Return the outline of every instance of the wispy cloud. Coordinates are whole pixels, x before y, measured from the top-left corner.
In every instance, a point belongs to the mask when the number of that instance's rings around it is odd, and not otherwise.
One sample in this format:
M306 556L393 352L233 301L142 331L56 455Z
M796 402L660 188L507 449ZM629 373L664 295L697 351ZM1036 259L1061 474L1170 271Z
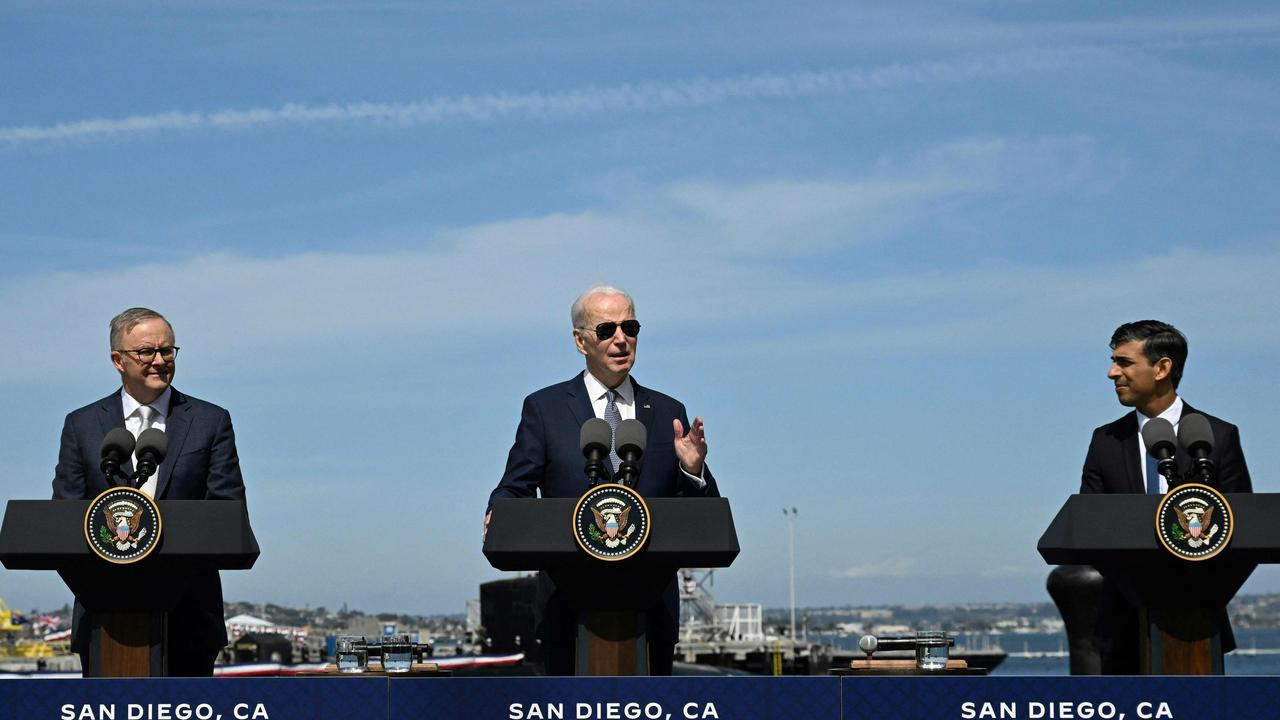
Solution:
M766 100L883 90L922 85L962 83L970 80L1079 66L1099 58L1099 51L1085 47L964 57L951 60L863 67L832 68L798 73L766 73L718 78L701 77L674 81L585 87L561 91L443 96L411 102L360 102L325 104L288 103L275 107L207 112L171 112L133 115L121 118L93 118L52 124L0 127L0 147L14 148L50 144L80 144L113 140L120 141L166 133L263 129L279 126L342 123L377 123L395 126L414 126L464 122L484 122L510 118L539 119L623 112L646 112L713 105L736 101Z
M625 206L508 220L401 238L401 250L309 253L264 258L238 254L207 254L115 269L38 275L0 285L0 303L11 310L0 319L0 332L51 351L35 369L20 355L0 356L0 379L81 370L83 338L100 336L108 314L131 304L157 304L186 328L193 319L214 364L232 371L247 361L236 348L246 345L297 350L345 337L359 342L395 336L449 336L455 344L473 329L497 323L540 333L563 323L564 301L590 282L610 278L642 296L644 311L678 327L688 307L698 307L696 324L714 326L748 316L765 325L816 328L804 341L811 351L868 356L918 344L920 337L946 337L945 352L990 351L996 347L1033 342L1070 343L1096 334L1099 317L1115 323L1136 315L1175 315L1201 336L1273 348L1280 337L1258 333L1280 309L1280 294L1268 279L1280 273L1280 253L1174 250L1113 262L1104 258L1067 268L1035 263L987 260L960 266L926 262L935 242L903 236L891 251L913 259L897 274L869 276L812 272L777 261L838 251L854 267L859 253L883 254L884 246L861 248L856 229L894 224L905 227L934 200L936 185L904 177L888 191L879 182L772 181L743 185L701 183L669 185ZM769 207L778 219L767 233L744 241L729 207ZM795 352L792 330L732 339L743 352ZM1194 278L1196 294L1172 297L1153 294L1132 278ZM816 314L845 318L829 327L811 322ZM843 203L850 211L831 213Z
M905 558L903 559L887 559L846 568L833 570L829 573L831 577L841 579L905 578L918 574L920 563L916 558Z
M946 570L935 566L926 567L916 556L888 558L853 566L829 570L825 575L832 580L879 580L924 577L936 579L949 578L978 578L986 580L1003 580L1028 576L1036 578L1041 578L1045 572L1040 564L1020 565L1006 563L993 566L985 566L970 559L954 558L950 561L956 564ZM928 550L921 550L921 556L927 554Z
M954 175L902 179L879 179L856 182L813 181L809 182L776 181L740 186L703 182L682 183L672 187L667 194L672 202L715 228L715 234L726 239L737 251L764 256L805 255L863 242L903 225L911 215L902 209L916 207L930 200L958 194L973 188L969 181Z
M767 180L738 184L689 181L638 192L619 204L585 211L509 219L439 231L400 230L393 251L314 252L268 257L212 252L179 259L159 253L155 262L121 266L108 273L92 270L34 275L0 286L0 303L14 311L0 318L0 330L40 347L58 348L38 369L53 376L83 368L82 338L100 335L99 327L112 312L132 304L156 304L183 326L186 318L197 319L206 346L219 348L216 364L232 369L245 361L234 348L247 344L280 349L314 345L332 337L379 338L399 334L463 333L496 320L527 328L560 321L563 301L588 283L609 278L645 296L645 310L681 314L667 305L692 302L706 321L747 311L742 304L726 305L722 298L742 296L742 287L755 289L746 303L752 316L766 321L810 314L813 308L875 307L886 298L927 303L956 278L936 281L926 273L914 273L889 283L818 281L774 267L771 260L819 255L865 245L868 237L887 228L910 227L940 195L991 191L988 172L973 191L960 176L974 167L973 157L1008 168L1034 160L1044 149L983 140L978 151L965 142L900 170L882 169L860 180ZM0 357L0 378L21 376L32 369L13 355ZM691 285L674 280L674 266L700 281Z
M1152 43L1166 42L1174 46L1198 44L1230 45L1273 44L1280 39L1280 13L1264 13L1211 15L1174 18L1157 18L1147 17L1127 19L1109 18L1105 20L1059 21L1034 24L1030 30L1047 29L1059 36L1086 38L1090 41L1109 40Z

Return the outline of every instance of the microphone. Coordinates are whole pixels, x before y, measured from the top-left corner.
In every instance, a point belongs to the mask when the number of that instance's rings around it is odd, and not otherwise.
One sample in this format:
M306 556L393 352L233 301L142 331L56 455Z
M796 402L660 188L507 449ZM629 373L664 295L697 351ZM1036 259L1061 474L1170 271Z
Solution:
M1177 446L1177 439L1172 423L1165 419L1157 417L1149 420L1143 427L1141 433L1142 439L1148 453L1157 459L1157 470L1167 481L1170 489L1178 484L1177 471L1177 464L1174 458Z
M135 440L132 434L126 428L115 428L108 432L102 442L100 450L101 464L100 466L109 487L115 486L115 480L120 474L120 465L130 458L135 448Z
M916 634L875 636L868 634L861 637L859 641L859 648L870 658L876 651L913 650L918 647L919 641ZM955 644L955 638L949 634L944 633L947 645L952 648Z
M647 431L644 425L637 420L630 419L620 422L615 437L615 445L617 453L622 461L614 477L614 481L633 488L638 481L640 468L639 461L645 450L647 441Z
M164 432L156 428L149 428L139 435L136 447L137 463L135 478L138 487L145 483L146 479L153 475L163 461L167 452L167 437Z
M591 418L583 424L580 431L580 447L587 460L584 471L592 488L607 477L603 459L608 455L613 439L613 430L605 420L598 418Z
M859 641L859 648L870 658L879 647L879 643L876 636L868 634L861 637Z
M1206 417L1197 413L1183 415L1179 423L1179 440L1193 459L1191 473L1205 483L1213 482L1215 473L1215 465L1213 460L1209 457L1214 447L1212 430Z

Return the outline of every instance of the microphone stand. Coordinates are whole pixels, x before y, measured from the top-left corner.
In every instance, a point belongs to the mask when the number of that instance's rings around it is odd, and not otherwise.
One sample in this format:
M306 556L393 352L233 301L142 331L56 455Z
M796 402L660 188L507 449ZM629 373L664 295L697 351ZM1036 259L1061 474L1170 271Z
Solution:
M1188 481L1179 475L1176 462L1172 457L1159 461L1157 467L1158 473L1165 478L1168 487L1171 491L1174 487Z
M638 482L639 470L638 457L639 453L628 452L623 457L619 467L613 478L614 482L629 488L633 488Z
M1211 484L1214 480L1216 468L1213 460L1207 457L1199 457L1194 460L1192 468L1188 475L1187 482L1196 481L1206 484Z
M584 471L588 480L590 489L595 487L608 477L602 460L598 453L591 453L585 466Z
M107 487L116 487L120 484L119 480L130 480L129 476L121 471L119 460L108 457L103 459L100 467Z
M149 452L138 458L138 467L132 479L134 489L140 489L152 475L158 471L159 464Z

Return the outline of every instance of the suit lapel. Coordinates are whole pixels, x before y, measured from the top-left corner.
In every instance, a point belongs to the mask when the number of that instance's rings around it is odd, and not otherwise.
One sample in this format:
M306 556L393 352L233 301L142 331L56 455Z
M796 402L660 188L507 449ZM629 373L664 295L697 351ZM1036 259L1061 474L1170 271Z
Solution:
M641 386L632 377L632 382L634 393L636 419L643 424L646 429L646 439L647 447L652 447L657 439L656 428L653 427L654 412L649 391Z
M176 458L179 456L191 425L191 403L176 389L171 392L169 413L165 420L165 433L167 437L167 448L165 460L159 466L156 493L156 499L164 497L169 484Z
M578 427L582 426L586 421L595 417L594 411L584 383L583 373L579 373L576 377L567 383L567 394L566 398L569 408L577 423Z
M1192 459L1187 449L1183 444L1180 432L1177 441L1177 448L1175 456L1179 473L1183 477L1189 477L1192 466ZM1179 422L1188 415L1194 413L1198 412L1184 401L1182 411L1179 418Z
M659 429L654 426L655 413L652 404L651 393L632 378L632 382L634 393L636 419L646 428L646 448L650 449L654 448L660 435ZM640 477L644 476L645 464L645 456L642 455L639 465ZM637 487L639 484L639 479L637 479Z
M1138 435L1138 423L1136 412L1132 412L1123 418L1120 437L1121 442L1122 462L1126 474L1130 492L1141 494L1147 492L1143 480L1142 462L1146 459L1142 456Z
M100 409L99 418L101 433L104 438L112 430L118 428L125 428L122 397L119 391L102 399L98 404ZM128 459L121 467L121 471L132 474L133 470L132 459Z

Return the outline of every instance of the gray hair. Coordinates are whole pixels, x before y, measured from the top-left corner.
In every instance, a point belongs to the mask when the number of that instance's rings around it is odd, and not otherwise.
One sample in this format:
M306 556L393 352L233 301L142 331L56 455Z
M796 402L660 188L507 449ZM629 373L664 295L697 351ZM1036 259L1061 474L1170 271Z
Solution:
M571 306L571 320L575 330L584 326L586 319L585 303L587 299L595 295L618 295L626 298L631 314L635 315L635 303L629 294L623 290L613 286L602 283L598 283L591 286L578 297Z
M124 334L141 323L150 320L158 319L164 321L169 328L172 335L173 331L172 326L164 316L157 312L148 308L134 307L125 310L110 320L110 333L109 337L110 349L115 350L121 350L120 343Z

